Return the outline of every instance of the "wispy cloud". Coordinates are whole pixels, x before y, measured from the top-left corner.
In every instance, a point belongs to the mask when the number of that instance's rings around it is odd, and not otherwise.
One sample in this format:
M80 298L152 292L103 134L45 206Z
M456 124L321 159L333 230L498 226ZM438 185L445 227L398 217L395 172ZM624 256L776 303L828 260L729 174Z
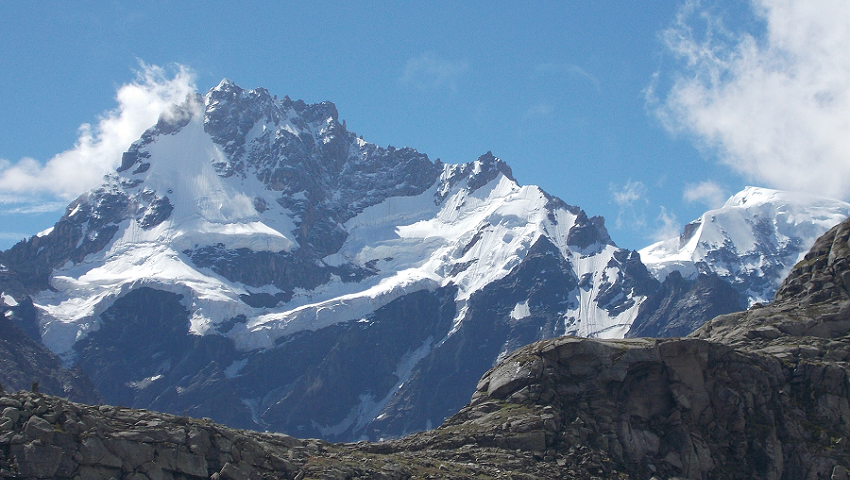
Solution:
M649 101L668 129L694 133L701 143L717 150L722 161L738 172L761 183L777 188L815 192L841 198L850 197L850 57L846 54L850 39L850 2L831 0L750 0L756 28L765 28L760 32L740 32L728 27L718 14L696 0L684 4L674 25L662 34L666 45L680 63L667 92L658 93L658 82L647 91Z
M644 198L646 192L646 188L642 182L629 180L621 188L611 183L610 188L613 201L620 206L633 206L635 202Z
M619 207L618 215L615 221L615 228L621 228L628 226L634 228L641 228L646 226L644 210L647 202L645 197L647 190L643 182L630 180L621 186L612 183L608 186L612 201Z
M593 75L583 68L577 65L568 63L543 63L535 65L535 71L538 73L550 73L559 74L581 79L592 84L597 91L601 91L601 86L599 80Z
M555 109L553 105L546 103L540 103L528 108L523 115L523 119L528 120L536 118L545 117L549 116L554 113Z
M674 213L670 212L663 206L661 206L659 215L656 218L657 228L651 235L652 240L656 242L678 237L680 232L681 228Z
M411 86L421 90L434 90L447 89L453 92L458 91L458 83L463 76L469 72L469 63L462 61L452 61L437 55L432 52L426 52L421 55L407 60L399 81L403 84Z
M7 209L0 209L0 214L9 214L13 215L24 214L37 214L53 212L61 212L67 207L68 203L64 201L51 201L47 200L41 201L36 200L34 204L31 199L27 199L28 203L24 204L20 201L16 202L19 206Z
M154 125L160 116L171 104L183 102L187 95L195 90L193 74L185 67L177 65L171 77L164 68L140 63L140 69L134 81L119 88L116 94L118 108L104 113L96 126L81 124L79 137L73 148L58 154L45 163L31 158L23 158L13 164L9 162L0 163L0 196L15 197L22 203L34 204L22 208L51 208L57 198L68 200L99 184L105 174L114 170L120 163L122 153L148 128ZM45 196L53 196L53 203L42 201Z
M683 195L683 199L689 203L698 202L712 209L721 207L725 202L728 196L725 190L716 183L710 180L694 184L686 184Z

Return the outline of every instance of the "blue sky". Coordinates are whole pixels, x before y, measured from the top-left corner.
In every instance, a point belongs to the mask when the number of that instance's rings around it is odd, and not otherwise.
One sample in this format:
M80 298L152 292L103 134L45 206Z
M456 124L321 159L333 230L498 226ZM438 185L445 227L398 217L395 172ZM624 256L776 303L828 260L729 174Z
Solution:
M350 130L379 145L409 146L449 163L468 162L489 151L508 162L520 184L534 184L593 215L602 215L616 244L636 249L675 234L686 223L748 185L811 191L847 200L850 187L850 73L848 7L837 0L758 0L717 2L678 1L638 2L488 2L486 9L469 2L254 2L235 4L231 2L4 2L0 18L0 243L2 249L55 223L73 197L91 188L101 174L120 163L120 155L168 99L193 87L203 93L226 77L245 88L265 87L273 94L311 102L333 101Z

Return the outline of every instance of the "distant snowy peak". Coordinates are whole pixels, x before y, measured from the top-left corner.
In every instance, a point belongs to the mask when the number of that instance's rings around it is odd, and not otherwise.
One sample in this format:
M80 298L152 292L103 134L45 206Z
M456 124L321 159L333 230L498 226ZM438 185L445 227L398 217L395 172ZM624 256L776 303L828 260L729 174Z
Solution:
M770 301L784 276L805 254L816 239L830 228L850 215L850 203L809 194L786 192L756 187L748 187L730 198L723 207L709 211L686 226L679 237L659 242L640 250L642 260L660 281L673 271L679 271L684 277L693 279L700 273L715 273L728 281L748 299L749 304Z
M829 210L838 205L848 205L847 203L830 198L801 192L792 192L751 186L747 186L741 191L729 198L722 208L731 208L736 207L751 208L768 205L779 210L786 208L802 208L817 215L819 209Z

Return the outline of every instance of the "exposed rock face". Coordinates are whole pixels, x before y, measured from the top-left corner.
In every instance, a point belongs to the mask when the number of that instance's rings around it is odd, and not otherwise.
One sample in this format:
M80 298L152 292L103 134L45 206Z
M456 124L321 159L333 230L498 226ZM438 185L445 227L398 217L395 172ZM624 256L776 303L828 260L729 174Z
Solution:
M688 335L707 321L717 316L742 310L745 299L728 283L713 273L707 274L699 274L695 280L684 279L678 271L673 271L666 278L657 292L641 305L640 312L625 337L649 337L662 338Z
M839 478L850 463L850 369L850 296L845 278L850 279L850 219L826 233L780 287L775 303L746 311L717 317L686 338L662 340L638 339L618 341L563 338L534 343L513 353L481 379L471 404L446 424L469 425L486 419L480 406L498 403L553 407L562 424L545 432L546 448L567 449L587 446L606 456L619 468L645 478L657 473L660 477L793 479L800 478Z
M850 435L850 414L847 369L837 365L784 364L779 357L742 351L726 345L695 339L605 341L566 338L544 341L517 352L483 378L470 406L447 424L476 417L475 406L496 401L553 407L562 423L548 433L545 446L563 451L585 445L606 454L618 468L646 478L657 473L663 478L678 476L689 478L810 478L811 473L828 476L836 465L848 465L850 451L835 442Z
M603 340L563 337L536 342L510 354L479 381L470 403L437 429L389 442L333 445L317 440L302 441L283 435L231 430L206 421L113 407L89 407L38 394L20 392L0 397L0 475L34 478L248 478L468 478L478 476L506 478L596 478L789 479L846 478L850 457L850 334L850 296L844 280L850 261L850 219L824 235L784 283L774 304L715 318L688 338Z
M34 326L34 309L31 302L11 306L0 304L0 387L10 391L31 388L33 382L38 382L40 391L73 399L80 402L97 403L102 399L85 373L79 367L69 370L63 367L60 359L37 341L32 338L37 332L26 332L20 327Z
M275 472L284 478L293 478L312 448L321 448L320 444L304 442L287 436L230 430L209 422L117 407L81 405L52 397L22 391L0 398L4 410L0 419L0 475L24 478L208 478L215 473L220 478L252 478L251 474Z
M332 444L319 440L301 440L285 435L229 429L210 421L110 406L88 406L45 395L21 391L0 396L0 476L7 478L105 479L112 478L141 479L226 479L230 480L330 478L334 479L367 478L383 479L442 478L460 479L481 476L493 478L557 478L560 468L553 458L544 463L521 439L511 443L511 449L464 445L466 439L455 435L412 437L404 441L374 444Z

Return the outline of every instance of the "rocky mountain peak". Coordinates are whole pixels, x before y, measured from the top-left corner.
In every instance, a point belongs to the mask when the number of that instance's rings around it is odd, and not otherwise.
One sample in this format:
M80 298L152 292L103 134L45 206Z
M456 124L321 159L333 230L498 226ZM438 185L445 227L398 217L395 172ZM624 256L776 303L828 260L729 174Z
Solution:
M786 302L795 300L805 304L811 304L828 301L843 301L850 300L850 218L834 227L816 241L812 248L802 261L796 264L778 290L775 297L776 302Z
M624 335L641 304L658 287L636 254L614 246L600 217L592 217L532 185L520 186L506 163L489 152L466 164L447 165L411 148L379 147L356 136L339 123L335 105L273 97L264 89L247 90L225 80L202 97L196 95L174 108L125 152L120 170L100 187L78 198L53 230L21 244L0 258L22 299L29 294L38 313L40 339L56 353L86 369L108 401L175 412L189 410L240 426L294 432L342 440L391 436L435 426L467 400L479 375L518 345L567 333L610 338Z
M513 176L511 168L504 161L499 158L494 156L491 151L488 151L474 162L474 177L470 178L470 182L474 178L476 183L486 183L494 178L500 173L515 183L517 181ZM469 188L475 189L471 184Z
M247 90L226 79L206 94L205 130L215 138L224 141L234 140L233 135L246 135L257 122L263 120L267 123L278 125L287 121L300 129L308 130L312 124L326 124L341 128L342 124L338 124L338 112L334 103L326 101L315 104L308 104L302 100L293 100L287 96L280 100L273 96L264 88ZM226 147L228 142L216 142Z
M511 181L517 183L512 174L511 168L501 159L493 155L490 150L473 162L463 164L447 166L441 178L441 184L436 195L437 203L441 202L455 186L462 185L472 193L495 179L501 174Z

